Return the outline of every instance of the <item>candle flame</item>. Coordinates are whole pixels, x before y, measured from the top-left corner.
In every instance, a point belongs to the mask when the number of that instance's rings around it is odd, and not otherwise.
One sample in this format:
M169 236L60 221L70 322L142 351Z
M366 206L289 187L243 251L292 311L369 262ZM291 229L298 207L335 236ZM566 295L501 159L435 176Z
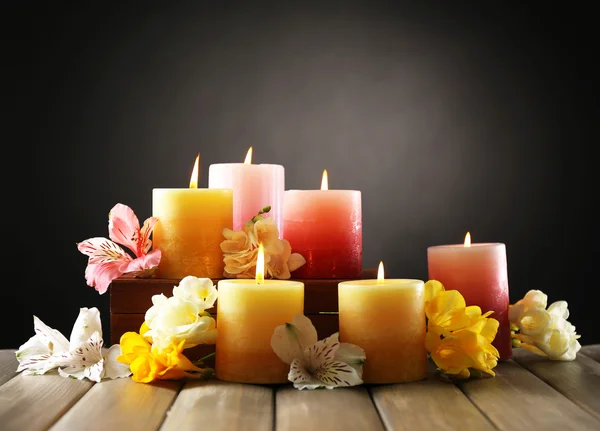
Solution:
M251 145L248 150L247 154L244 161L244 164L251 164L252 162L252 155L253 149Z
M259 284L264 284L264 250L262 242L261 244L260 242L259 246L257 258L256 271L256 283Z
M471 245L471 237L470 232L467 232L465 236L464 245L464 247L470 247Z
M328 174L326 168L323 172L322 176L321 189L322 190L328 190Z
M379 285L383 284L384 280L384 268L383 263L384 262L380 261L378 269L377 282L378 286Z
M189 188L198 188L199 167L199 153L196 158L193 170L190 179Z

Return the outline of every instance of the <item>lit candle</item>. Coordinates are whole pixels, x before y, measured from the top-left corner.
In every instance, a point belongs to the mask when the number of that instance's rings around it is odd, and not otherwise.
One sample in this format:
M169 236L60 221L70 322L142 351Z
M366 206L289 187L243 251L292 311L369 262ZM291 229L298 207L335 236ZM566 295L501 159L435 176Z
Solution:
M282 219L283 209L283 196L285 188L285 174L283 165L271 164L252 164L252 147L250 147L243 163L223 163L211 164L209 167L208 188L229 188L233 190L233 230L241 230L245 222L253 218L264 207L271 206L271 211L265 216L272 217L279 230L280 238L283 238L283 223Z
M499 328L493 344L499 351L501 360L511 359L512 353L510 327L508 316L509 300L506 247L504 243L471 243L471 237L468 231L463 244L432 246L427 248L428 268L428 277L433 280L437 280L443 284L446 290L458 290L465 299L466 305L476 305L480 307L483 313L493 310L491 317L499 321Z
M197 277L222 278L224 269L223 255L219 244L224 240L222 233L223 228L232 228L233 194L231 189L198 189L199 154L196 159L190 180L189 188L153 188L152 214L159 219L153 231L153 247L161 250L162 256L156 274L157 278L180 279L190 274Z
M355 344L363 348L366 354L366 361L363 368L363 379L365 383L398 383L414 381L425 378L427 374L427 354L425 346L426 326L424 303L424 281L413 279L384 279L383 263L380 263L377 280L366 280L346 281L338 283L339 327L340 341Z
M285 364L274 352L271 345L271 338L276 327L292 321L294 316L304 312L304 286L303 282L284 280L264 280L264 252L262 244L259 245L255 280L241 279L223 279L218 282L219 297L217 303L217 334L215 365L215 374L218 379L233 382L261 384L286 383L290 365Z
M293 251L299 253L306 259L306 263L294 272L294 278L338 278L349 279L359 277L362 271L362 221L361 192L356 190L330 190L328 186L328 172L324 169L320 190L287 190L284 195L284 238L290 242Z

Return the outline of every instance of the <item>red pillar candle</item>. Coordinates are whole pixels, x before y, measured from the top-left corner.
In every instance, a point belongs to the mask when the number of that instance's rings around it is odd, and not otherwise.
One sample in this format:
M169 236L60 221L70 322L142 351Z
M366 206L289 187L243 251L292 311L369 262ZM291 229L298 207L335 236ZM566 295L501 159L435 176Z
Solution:
M305 264L293 272L293 278L356 278L362 273L362 223L361 192L356 190L329 190L327 171L323 171L321 190L289 190L284 192L284 238L289 241L293 252L300 253L306 260Z
M508 317L509 299L509 293L506 250L505 243L470 243L470 236L468 232L464 244L432 246L427 248L428 268L428 276L430 280L437 280L443 284L446 290L458 290L465 299L467 305L476 305L480 307L483 313L493 310L491 317L499 321L499 328L493 344L498 350L502 361L512 358L512 348L510 326Z

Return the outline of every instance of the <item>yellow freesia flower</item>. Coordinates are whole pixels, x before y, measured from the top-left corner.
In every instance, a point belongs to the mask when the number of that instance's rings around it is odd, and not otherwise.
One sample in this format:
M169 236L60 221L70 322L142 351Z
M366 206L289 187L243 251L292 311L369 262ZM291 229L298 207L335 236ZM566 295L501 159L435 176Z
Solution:
M446 291L441 283L436 280L429 280L425 285L425 309L428 322L428 330L426 338L426 348L434 362L442 372L457 378L469 378L473 369L492 375L496 375L492 370L497 364L499 354L496 348L491 344L495 337L500 323L495 319L488 317L493 311L482 314L480 307L476 306L467 306L463 296L456 290Z
M152 346L141 334L134 332L126 332L121 337L120 342L122 354L117 357L117 361L128 364L132 373L132 379L137 382L147 383L157 380L161 380L180 379L186 377L197 377L199 372L202 377L202 374L205 370L196 366L182 353L185 340L181 340L177 345L171 345L166 348L160 350ZM141 330L143 332L143 324Z

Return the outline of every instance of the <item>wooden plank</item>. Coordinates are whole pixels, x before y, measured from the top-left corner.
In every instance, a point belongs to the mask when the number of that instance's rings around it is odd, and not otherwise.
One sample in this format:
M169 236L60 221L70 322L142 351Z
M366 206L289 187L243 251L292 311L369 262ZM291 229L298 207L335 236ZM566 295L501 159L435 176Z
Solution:
M370 391L375 405L387 430L440 430L451 431L474 430L491 431L496 429L491 423L457 387L434 376L434 366L430 366L429 377L425 380L400 384L371 386Z
M12 349L4 349L0 351L0 386L17 375L17 369L19 364L16 358L16 350Z
M76 405L63 415L51 429L51 431L69 431L73 430L100 431L112 430L149 431L158 429L183 384L179 381L158 381L150 384L138 383L129 378L105 380L91 388Z
M294 430L302 431L309 430L367 430L372 431L385 429L366 388L362 387L337 388L332 390L323 389L315 390L299 390L290 385L286 385L275 392L276 429L289 431Z
M575 431L600 429L600 421L564 396L530 372L512 360L497 364L495 377L476 379L457 384L467 396L492 422L499 430L512 431L539 429L546 431L555 430L571 430Z
M160 431L182 431L204 429L214 431L233 431L237 430L268 431L273 430L273 389L266 386L244 384L225 382L214 379L206 381L195 381L186 383L169 412Z
M46 430L86 393L95 384L87 380L80 380L62 377L57 374L44 374L46 375L32 376L18 375L0 387L0 423L3 431L20 431L24 430L31 431Z
M552 361L523 349L516 348L513 352L513 359L585 410L600 419L600 363L583 355L578 355L574 361Z
M600 344L594 344L596 345L591 345L583 346L579 352L593 359L598 362L600 362Z

